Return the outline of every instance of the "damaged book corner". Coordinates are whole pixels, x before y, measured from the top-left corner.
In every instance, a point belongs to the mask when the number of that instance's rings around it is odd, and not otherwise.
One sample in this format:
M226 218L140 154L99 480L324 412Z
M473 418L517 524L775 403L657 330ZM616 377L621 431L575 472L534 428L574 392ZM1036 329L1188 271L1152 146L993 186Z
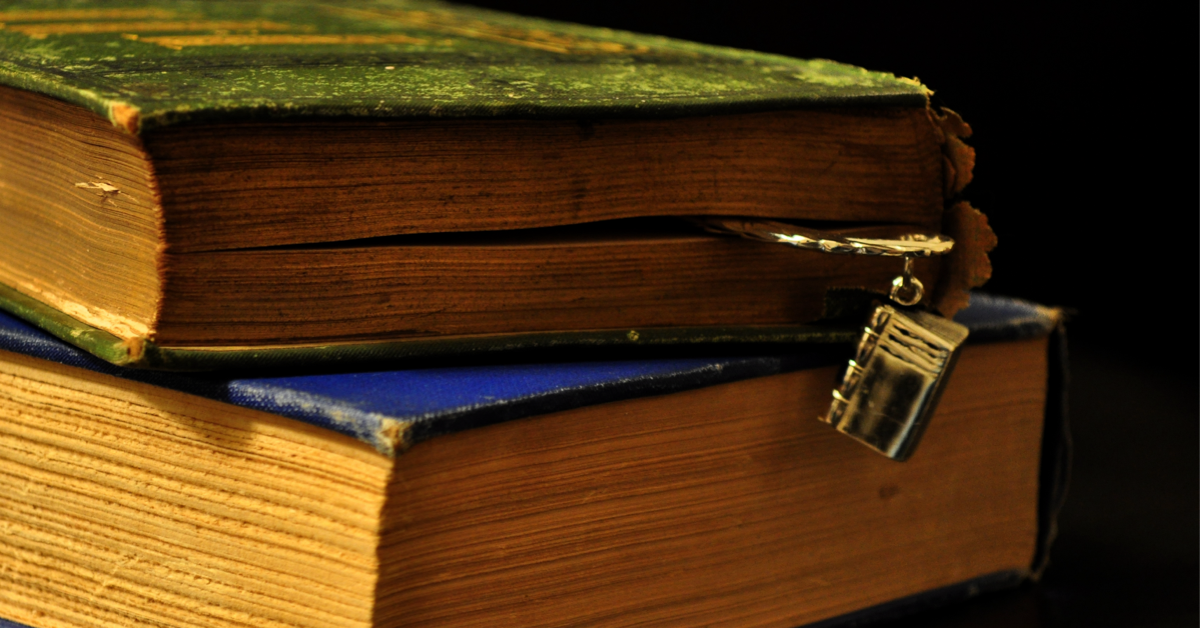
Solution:
M826 626L900 613L1036 578L1045 565L1067 468L1059 311L973 291L988 279L995 234L961 195L975 165L969 126L915 81L824 60L802 60L432 2L294 3L188 2L0 3L0 466L0 627L221 626L327 627L636 625Z

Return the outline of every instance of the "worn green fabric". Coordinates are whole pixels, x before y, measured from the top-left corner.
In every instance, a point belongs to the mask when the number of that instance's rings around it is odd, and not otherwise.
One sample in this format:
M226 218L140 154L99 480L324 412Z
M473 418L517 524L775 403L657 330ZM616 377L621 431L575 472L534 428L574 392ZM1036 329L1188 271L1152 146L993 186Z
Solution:
M727 113L816 106L925 106L927 90L917 82L830 61L804 60L530 18L440 3L387 1L345 3L169 2L0 2L0 83L44 93L89 108L135 132L183 122L293 116L430 117L645 117Z
M102 359L117 365L128 365L133 361L130 353L131 347L120 338L102 330L89 326L70 316L6 286L0 285L0 309L18 317L62 340L91 353Z

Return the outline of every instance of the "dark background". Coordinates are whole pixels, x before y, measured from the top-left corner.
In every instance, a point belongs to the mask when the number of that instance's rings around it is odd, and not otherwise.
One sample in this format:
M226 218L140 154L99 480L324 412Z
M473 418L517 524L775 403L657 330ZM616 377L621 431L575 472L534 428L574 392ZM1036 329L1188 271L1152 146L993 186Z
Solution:
M1198 265L1197 4L1050 5L1013 2L892 4L663 1L576 3L529 0L476 0L471 4L525 14L801 57L828 58L918 79L935 90L934 104L955 109L974 127L978 164L965 196L988 215L1001 243L992 256L995 273L988 290L1070 308L1071 417L1076 447L1073 480L1049 567L1042 582L888 624L898 626L1198 626L1200 490L1197 334Z

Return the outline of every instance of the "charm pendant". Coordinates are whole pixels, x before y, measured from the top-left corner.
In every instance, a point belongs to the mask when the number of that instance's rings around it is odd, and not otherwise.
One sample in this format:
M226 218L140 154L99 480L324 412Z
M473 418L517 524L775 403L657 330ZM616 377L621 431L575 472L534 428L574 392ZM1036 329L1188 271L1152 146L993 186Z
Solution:
M839 388L835 390L829 412L823 420L842 432L894 460L903 461L912 455L932 415L968 332L965 326L923 311L907 312L882 304L874 310L859 342L855 358L850 361Z
M871 315L838 389L834 390L830 411L821 419L851 437L894 460L903 461L911 457L937 405L969 330L964 326L926 311L898 309L888 305L879 305ZM765 220L709 217L692 219L708 231L828 253L904 257L904 273L893 280L889 298L900 306L914 306L921 301L925 289L913 273L913 258L945 254L953 248L953 240L937 234L901 231L884 238L853 237Z

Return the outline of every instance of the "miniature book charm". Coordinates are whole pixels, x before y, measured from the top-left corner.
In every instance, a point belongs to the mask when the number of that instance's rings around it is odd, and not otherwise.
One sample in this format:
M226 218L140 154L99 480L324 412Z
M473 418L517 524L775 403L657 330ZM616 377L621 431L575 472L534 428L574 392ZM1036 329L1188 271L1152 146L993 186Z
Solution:
M839 388L835 390L829 412L823 419L840 431L895 460L904 461L913 453L935 408L967 334L965 326L924 311L902 311L887 305L881 305L874 310L859 342L855 357L849 363Z
M912 455L930 419L968 333L967 327L927 311L880 305L874 309L861 336L854 359L850 360L839 387L834 390L829 412L822 419L841 432L895 460L904 461ZM904 273L894 279L889 298L900 306L913 306L920 302L925 290L913 274L913 258L948 253L954 241L938 234L903 233L883 238L859 238L769 221L734 218L700 218L693 221L710 231L830 253L904 257Z

